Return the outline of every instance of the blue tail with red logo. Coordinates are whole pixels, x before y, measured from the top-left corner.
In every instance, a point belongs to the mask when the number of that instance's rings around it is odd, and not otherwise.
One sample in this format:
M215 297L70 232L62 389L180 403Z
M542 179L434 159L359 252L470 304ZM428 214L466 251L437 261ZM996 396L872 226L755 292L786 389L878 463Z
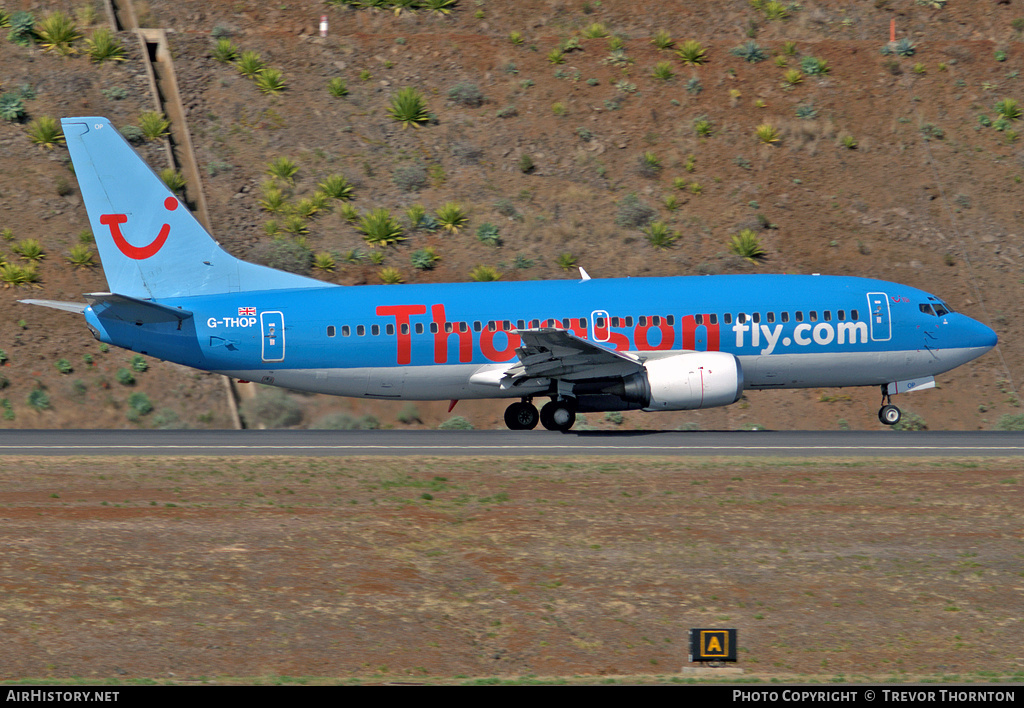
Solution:
M324 282L246 262L225 252L106 118L98 117L62 118L63 130L111 292L139 299L151 299L260 290L331 287Z

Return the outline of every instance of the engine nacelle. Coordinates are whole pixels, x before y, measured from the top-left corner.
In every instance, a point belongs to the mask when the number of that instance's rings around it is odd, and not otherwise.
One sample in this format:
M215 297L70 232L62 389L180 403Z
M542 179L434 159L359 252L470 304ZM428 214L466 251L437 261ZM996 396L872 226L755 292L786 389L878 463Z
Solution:
M740 399L744 388L742 368L738 359L732 354L721 352L691 352L645 362L646 373L637 375L643 378L647 389L647 400L643 410L652 411L700 409L729 405Z

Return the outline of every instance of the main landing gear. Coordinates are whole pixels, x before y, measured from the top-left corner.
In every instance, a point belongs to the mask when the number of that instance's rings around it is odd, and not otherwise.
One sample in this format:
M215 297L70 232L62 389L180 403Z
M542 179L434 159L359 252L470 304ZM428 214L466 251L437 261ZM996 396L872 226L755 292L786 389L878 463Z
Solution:
M887 385L882 385L882 406L879 411L878 415L879 421L885 425L891 426L896 424L900 421L902 414L899 408L891 404L891 398L889 394Z
M529 399L524 398L521 402L514 403L508 406L504 414L504 420L507 427L512 430L530 430L536 427L539 421L548 430L565 432L572 428L576 420L576 411L573 399L553 400L543 406L539 412Z

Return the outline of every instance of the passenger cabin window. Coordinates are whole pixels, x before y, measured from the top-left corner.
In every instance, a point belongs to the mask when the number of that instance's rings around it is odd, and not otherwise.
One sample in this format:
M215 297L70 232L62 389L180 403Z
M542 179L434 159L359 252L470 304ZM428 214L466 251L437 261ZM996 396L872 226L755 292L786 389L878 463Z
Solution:
M672 326L674 325L674 315L669 315L667 316L666 317L666 321L667 325Z
M371 326L371 332L372 336L379 336L380 332L380 326L375 324Z
M423 323L416 323L415 328L415 333L418 334L423 334L424 332L424 328Z
M732 318L731 313L725 313L723 316L723 323L727 325L732 323Z
M405 335L409 334L409 325L408 323L404 323L400 326L400 330L401 334Z
M358 325L357 328L357 336L365 336L365 326L363 325Z
M752 314L752 321L755 323L760 323L760 313L756 312Z
M350 327L347 325L343 326L342 327L342 336L345 337L349 337L351 333Z
M600 328L604 328L605 326L605 318L599 317L595 319L595 327Z
M439 330L438 324L435 322L431 322L430 325L430 332L434 334L436 334Z
M517 326L516 328L521 330L526 328L525 327L525 321L523 320L517 320Z
M474 321L473 326L474 331L479 332L482 330L482 323L479 321Z
M392 324L387 324L385 330L387 335L389 335L389 336L394 334L394 325Z
M336 331L335 326L332 325L327 327L327 336L330 337L335 337Z
M810 311L809 314L809 321L812 322L816 322L818 318L817 316L817 312L815 311Z
M831 312L827 310L823 312L823 321L830 322L831 320Z
M786 323L790 321L790 317L788 312L782 312L781 315L781 322Z
M702 325L703 323L703 314L696 314L695 316L694 314L695 324L698 325Z
M795 321L798 322L802 322L803 320L803 315L802 311L797 311L795 314Z
M858 310L854 309L855 310L851 310L850 316L851 320L855 320L853 321L859 320L859 315Z
M717 314L710 314L709 317L709 322L713 325L718 324L718 319ZM669 322L670 325L673 322Z
M845 311L843 310L839 310L837 314L837 317L839 321L841 321L845 320Z

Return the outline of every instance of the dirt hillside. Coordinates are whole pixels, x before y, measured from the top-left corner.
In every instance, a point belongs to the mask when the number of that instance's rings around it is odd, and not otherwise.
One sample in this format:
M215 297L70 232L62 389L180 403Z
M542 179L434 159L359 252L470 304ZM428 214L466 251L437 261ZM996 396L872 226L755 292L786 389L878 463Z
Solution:
M393 268L405 282L467 281L476 266L493 267L504 281L578 277L560 266L574 260L596 277L748 272L837 273L883 278L936 292L956 307L996 328L1000 350L939 379L939 388L899 401L931 428L993 428L1002 415L1019 413L1014 381L1022 379L1021 324L1013 313L1024 292L1019 268L1024 234L1020 206L1024 164L1017 119L998 120L997 101L1024 100L1024 6L1019 2L950 3L940 9L908 0L804 2L777 21L745 0L693 2L590 2L461 0L448 15L360 9L345 4L178 1L134 3L142 25L169 29L174 61L217 238L236 255L295 268L346 286L380 282L382 268ZM23 122L0 120L0 229L11 229L0 250L7 262L25 264L13 248L25 238L37 238L45 251L37 285L0 290L3 426L201 427L230 425L220 380L150 359L127 386L118 372L133 365L123 351L101 351L77 316L17 304L25 296L74 300L105 287L100 268L74 268L65 258L89 228L64 147L44 150L30 142L26 126L41 115L106 114L123 130L153 106L134 38L122 32L127 61L92 63L79 39L72 57L0 40L0 91L25 93ZM584 424L596 427L875 428L878 394L873 389L758 393L727 409L658 416L626 414L622 423L592 414ZM387 249L370 249L337 204L291 226L288 214L332 173L349 179L358 212L384 207L404 224L406 240ZM294 395L300 425L315 425L329 414L371 415L382 425L434 426L448 417L447 404L392 405ZM213 57L217 37L260 54L266 66L281 70L286 87L277 95L265 94L233 65ZM469 220L459 232L411 228L406 210L421 204L429 215L451 200L465 207ZM391 98L405 86L423 92L430 116L421 127L404 127L387 113ZM262 205L269 161L281 157L295 161L294 184L278 182L289 207L270 213ZM703 43L707 62L696 66L651 42L659 34ZM729 239L748 228L761 239L767 256L755 265L729 252ZM460 404L456 410L478 427L500 426L501 403ZM640 224L662 220L679 238L662 250L651 245ZM81 3L6 2L6 11L75 10ZM412 255L430 246L440 258L430 270L414 268ZM139 147L157 169L167 166L160 140ZM334 270L311 269L312 254L330 253ZM902 54L885 53L893 19ZM761 142L754 131L765 123L776 129L775 141ZM497 228L500 246L477 238L487 224ZM329 35L317 36L321 13L328 15ZM332 78L345 83L339 97L328 91Z

